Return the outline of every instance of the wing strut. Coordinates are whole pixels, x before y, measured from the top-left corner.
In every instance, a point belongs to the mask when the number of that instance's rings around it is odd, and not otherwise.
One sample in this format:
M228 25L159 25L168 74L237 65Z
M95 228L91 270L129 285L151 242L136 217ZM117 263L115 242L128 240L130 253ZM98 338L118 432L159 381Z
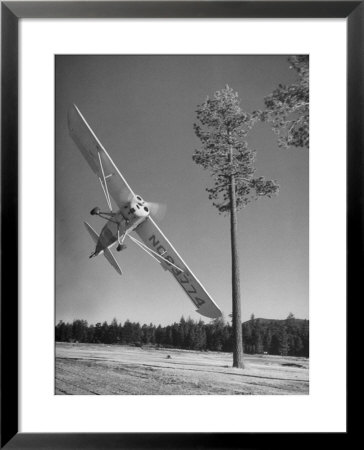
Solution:
M161 264L161 261L156 258L150 251L145 248L144 247L139 241L129 235L128 235L131 240L136 244L143 250L147 253L160 264Z
M103 183L100 177L99 178L100 183L104 192L110 211L112 211L112 207L109 193L107 185L107 181L105 175L101 158L100 153L99 151L98 154L101 169L103 177Z
M160 263L161 263L159 259L156 258L153 254L157 255L158 258L160 258L170 265L174 266L177 269L181 272L185 272L182 269L174 264L173 263L162 256L164 253L161 255L158 253L154 251L144 244L128 234L128 236L132 241L138 245L151 256L155 259Z

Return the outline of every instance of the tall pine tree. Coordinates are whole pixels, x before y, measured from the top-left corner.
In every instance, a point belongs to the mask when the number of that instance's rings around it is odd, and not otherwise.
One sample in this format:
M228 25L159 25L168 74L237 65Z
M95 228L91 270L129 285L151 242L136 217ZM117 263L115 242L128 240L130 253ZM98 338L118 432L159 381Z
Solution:
M213 186L207 189L210 199L220 213L226 213L230 215L232 270L232 291L233 353L233 367L244 368L243 355L239 263L237 244L237 211L259 197L270 196L278 192L278 186L276 182L255 176L255 152L249 148L246 137L257 118L244 112L241 108L237 92L227 86L222 91L217 91L212 98L207 97L206 101L197 108L197 121L194 125L196 136L201 140L201 148L194 151L193 159L197 164L210 171L214 182Z

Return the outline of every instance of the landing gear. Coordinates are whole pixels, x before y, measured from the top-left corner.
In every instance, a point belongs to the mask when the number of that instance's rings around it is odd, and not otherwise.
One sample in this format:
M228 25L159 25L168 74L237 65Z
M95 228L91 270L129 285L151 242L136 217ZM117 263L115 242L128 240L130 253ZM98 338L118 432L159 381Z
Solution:
M101 211L99 207L94 207L96 208L93 208L90 212L91 215L99 215Z
M120 225L118 226L117 235L118 245L116 249L119 252L127 248L128 247L124 244L123 243L125 239L126 235L126 232L124 232L121 236L120 233Z

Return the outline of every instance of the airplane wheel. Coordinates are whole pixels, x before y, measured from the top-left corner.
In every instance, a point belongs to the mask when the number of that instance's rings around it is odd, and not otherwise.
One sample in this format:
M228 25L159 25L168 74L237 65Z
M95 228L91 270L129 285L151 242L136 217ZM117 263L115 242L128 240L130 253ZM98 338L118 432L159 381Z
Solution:
M125 249L126 247L126 245L119 244L116 249L119 253L120 251Z
M90 211L91 216L92 215L98 215L100 212L100 208L98 207L96 207L94 208Z

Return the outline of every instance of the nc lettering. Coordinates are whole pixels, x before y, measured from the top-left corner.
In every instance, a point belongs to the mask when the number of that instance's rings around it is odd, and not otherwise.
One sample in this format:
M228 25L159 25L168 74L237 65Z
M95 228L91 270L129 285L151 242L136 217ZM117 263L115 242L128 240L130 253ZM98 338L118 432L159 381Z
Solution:
M189 295L194 304L198 308L206 302L204 300L198 297L193 297L192 294L196 294L197 292L196 288L192 285L187 275L181 272L181 271L170 265L169 269L175 277L182 287ZM159 240L155 237L157 236L153 235L148 239L156 250L159 255L163 255L164 258L172 264L176 264L174 260L170 255L166 254L166 249L161 245Z

